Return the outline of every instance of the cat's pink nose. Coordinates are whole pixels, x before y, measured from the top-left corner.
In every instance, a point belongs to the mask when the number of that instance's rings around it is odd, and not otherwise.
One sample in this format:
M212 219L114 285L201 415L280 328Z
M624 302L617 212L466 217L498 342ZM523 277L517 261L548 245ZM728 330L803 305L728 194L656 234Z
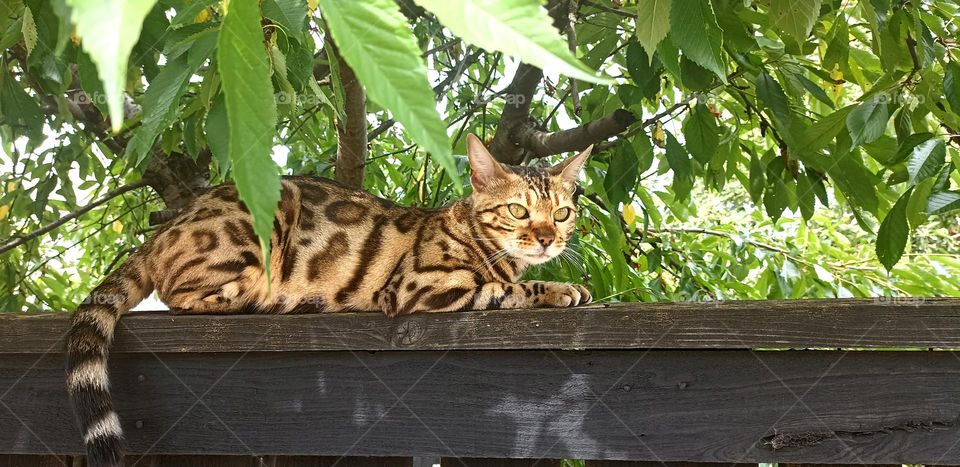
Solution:
M545 248L549 246L554 242L555 238L555 236L551 235L539 235L538 234L537 239L540 245Z

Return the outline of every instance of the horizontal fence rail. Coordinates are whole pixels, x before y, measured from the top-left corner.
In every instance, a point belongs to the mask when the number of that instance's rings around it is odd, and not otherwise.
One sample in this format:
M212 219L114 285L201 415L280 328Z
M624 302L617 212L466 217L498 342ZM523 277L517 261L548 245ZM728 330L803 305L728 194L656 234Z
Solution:
M145 465L384 465L444 458L443 465L535 465L561 465L557 459L590 459L593 466L620 465L611 461L673 462L835 464L960 464L960 356L947 349L960 348L960 299L875 299L600 305L562 310L529 310L428 314L392 319L374 313L299 315L175 316L164 313L133 313L121 319L110 363L111 383L131 453ZM0 314L0 454L0 465L71 465L82 449L65 393L62 349L68 313ZM187 463L197 455L210 456L207 464Z
M300 314L283 316L256 314L213 316L178 316L163 312L134 312L121 319L113 352L198 352L376 350L631 349L876 348L960 348L960 299L928 298L881 298L861 299L600 304L576 308L421 314L390 320L377 313ZM0 353L41 353L60 349L70 315L61 313L0 314Z

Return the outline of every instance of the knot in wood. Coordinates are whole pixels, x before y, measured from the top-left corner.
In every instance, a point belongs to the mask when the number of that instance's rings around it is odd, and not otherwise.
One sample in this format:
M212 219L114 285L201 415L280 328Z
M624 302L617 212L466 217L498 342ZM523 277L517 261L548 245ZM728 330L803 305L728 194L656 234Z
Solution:
M396 345L409 346L417 343L422 339L425 331L422 324L410 320L406 320L399 323L396 327L394 333L394 344Z

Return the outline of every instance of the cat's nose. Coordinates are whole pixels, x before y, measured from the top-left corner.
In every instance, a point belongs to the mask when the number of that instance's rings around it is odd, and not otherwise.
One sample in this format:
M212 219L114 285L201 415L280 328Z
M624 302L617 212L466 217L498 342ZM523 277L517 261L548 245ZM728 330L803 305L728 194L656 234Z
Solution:
M537 239L540 245L545 248L551 245L555 241L555 236L550 234L544 235L542 234L537 236Z

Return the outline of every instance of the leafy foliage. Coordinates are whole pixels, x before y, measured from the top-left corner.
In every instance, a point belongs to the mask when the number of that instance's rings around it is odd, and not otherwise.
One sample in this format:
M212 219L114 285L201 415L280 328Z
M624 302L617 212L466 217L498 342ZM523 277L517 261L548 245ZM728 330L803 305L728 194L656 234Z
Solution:
M491 142L517 109L536 132L556 136L573 127L585 128L578 147L594 144L599 149L586 170L576 245L564 261L535 271L537 277L588 282L596 297L609 300L677 300L843 296L960 294L960 171L960 67L958 5L950 1L898 2L671 0L584 1L568 16L550 17L563 0L496 0L335 2L296 0L229 1L210 0L104 1L72 0L10 0L0 3L0 143L0 309L69 309L153 229L148 215L172 208L208 182L233 181L257 220L257 234L268 237L281 173L332 176L337 169L337 134L346 106L340 63L328 52L333 42L365 88L369 144L363 188L402 204L432 207L452 201L465 184L464 134L471 131ZM32 234L116 189L142 180L151 186L113 196L47 234ZM545 78L532 88L517 77L517 61L545 68ZM528 138L512 142L530 163L548 163L562 156L532 151ZM610 138L590 136L610 121L626 122Z

